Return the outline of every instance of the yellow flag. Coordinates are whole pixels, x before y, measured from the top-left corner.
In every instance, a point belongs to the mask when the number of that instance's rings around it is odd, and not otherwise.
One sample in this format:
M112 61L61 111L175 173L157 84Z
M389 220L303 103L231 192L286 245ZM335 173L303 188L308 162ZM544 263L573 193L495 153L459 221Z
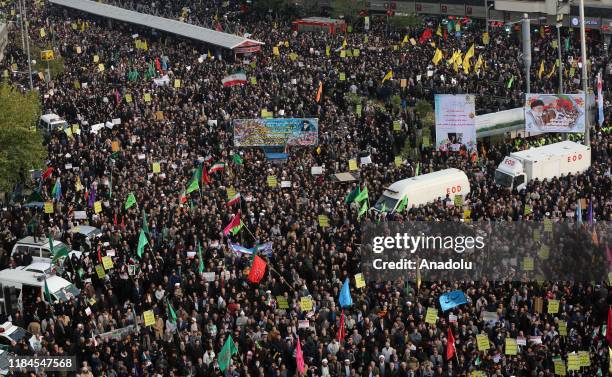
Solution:
M462 63L462 56L463 56L461 51L457 51L457 55L456 55L454 63L458 64Z
M485 32L484 31L482 38L483 44L488 45L490 40L490 38L489 33Z
M469 75L470 68L471 66L469 58L468 60L464 59L463 66L464 73L467 75L468 73Z
M436 35L441 36L443 36L441 26L439 23L436 33Z
M474 67L474 71L477 72L479 72L483 62L482 61L482 57L480 54L479 56L476 63Z
M612 373L612 348L609 347L609 372Z
M347 46L346 38L345 37L342 43L342 47L344 50Z
M440 49L436 49L434 56L432 60L432 61L436 66L439 63L443 56L442 52Z
M542 61L540 67L538 71L538 78L541 79L542 75L543 74L545 70L544 65L544 61Z
M557 67L557 62L555 61L551 70L547 75L546 78L549 79L550 79L550 77L554 74L555 70Z
M457 51L454 51L450 58L447 61L447 65L453 64L455 60L457 55Z
M409 40L408 35L404 35L406 36L404 37L402 42L402 46L409 42Z
M435 41L431 40L430 43L430 44L434 49L436 46L436 45Z
M382 80L382 83L386 82L385 81L393 78L393 73L391 69L384 77Z
M475 47L473 43L472 45L468 51L465 56L468 60L469 59L475 55Z

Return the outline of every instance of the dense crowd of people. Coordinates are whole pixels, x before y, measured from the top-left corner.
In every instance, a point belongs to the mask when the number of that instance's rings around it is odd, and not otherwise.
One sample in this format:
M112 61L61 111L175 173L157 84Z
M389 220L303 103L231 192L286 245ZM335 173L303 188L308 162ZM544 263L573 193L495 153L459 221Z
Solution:
M309 376L419 377L500 376L554 376L556 359L566 361L572 352L587 351L590 362L570 376L606 376L609 362L605 330L610 300L608 282L522 281L416 281L410 278L355 287L354 275L361 272L359 247L362 222L401 221L461 221L467 208L472 221L534 221L575 222L580 201L588 202L594 223L611 221L610 164L612 137L609 127L610 51L596 33L589 33L590 85L594 86L596 72L603 71L606 117L591 133L592 165L585 173L529 182L525 190L511 192L494 184L494 171L501 160L511 152L562 140L558 134L479 141L478 153L436 151L425 139L435 140L435 132L414 106L438 93L475 93L479 114L523 106L525 81L520 55L520 33L492 27L488 44L482 43L483 25L473 22L452 30L436 18L424 18L421 25L396 31L374 17L367 32L360 21L347 34L293 32L289 18L256 14L238 3L162 1L114 2L125 7L243 34L266 44L258 54L237 57L211 46L37 2L29 5L31 45L52 46L64 66L49 82L35 77L44 112L59 114L74 128L54 131L45 142L49 152L38 195L53 203L53 214L15 202L1 210L1 243L7 268L15 268L31 258L9 254L16 241L28 235L49 236L74 247L73 228L89 223L103 231L92 246L78 244L84 255L65 262L63 275L83 289L77 298L50 306L41 297L9 318L40 338L42 355L77 355L80 376L290 376L299 370L297 341ZM452 196L396 213L360 212L360 206L344 200L356 186L367 187L372 203L391 182L418 174L454 167L467 173L472 188L462 207L451 205ZM235 148L232 141L232 119L259 118L263 109L278 117L318 117L319 146L287 148L287 162L273 164L259 148ZM554 94L557 84L555 34L533 32L534 56L530 91ZM0 70L10 69L9 83L28 89L27 62L15 27ZM577 32L563 29L564 87L572 94L580 89ZM232 249L229 242L250 248L272 242L264 278L256 284L247 279L254 260ZM464 291L468 302L441 314L435 323L425 322L427 308L438 307L438 296L452 290ZM483 66L467 73L446 63L455 49L466 52L473 43L477 47L472 66L481 57ZM358 182L334 182L325 176L348 171L349 160L369 155L373 163L359 166ZM216 161L225 163L225 169L203 175L197 190L187 193L195 170L208 170ZM238 71L250 77L246 85L223 87L222 78ZM505 353L505 339L530 338L513 356ZM353 305L341 308L337 297L348 278ZM220 355L230 336L237 348L227 368ZM537 299L561 301L556 315L537 308ZM224 235L223 230L238 212L244 225L236 234ZM110 256L114 265L101 277L96 270L103 256ZM32 354L26 341L11 345L12 353ZM446 356L450 328L454 335L456 351L450 360ZM491 348L480 351L475 337L487 335ZM311 298L313 310L302 311L299 304L302 298ZM230 191L242 194L238 204L227 205ZM154 311L154 324L145 326L142 313ZM437 47L446 54L438 65L431 62ZM357 49L360 56L341 58L339 52ZM610 242L604 231L596 237L602 248ZM312 166L324 166L325 175L311 175ZM327 215L329 227L319 227L318 215ZM484 312L498 314L493 324L482 317ZM270 188L267 177L275 175L280 185ZM126 199L133 193L137 203L126 209ZM401 131L393 131L393 120L401 120ZM419 41L427 29L433 33L427 41ZM566 335L560 335L560 322L567 323ZM74 219L78 211L86 211L86 219ZM60 181L61 195L51 192ZM542 61L547 70L538 78ZM582 226L588 226L586 207ZM159 82L167 74L169 85ZM382 80L392 70L392 80ZM394 162L404 152L401 165ZM143 229L148 243L142 246Z

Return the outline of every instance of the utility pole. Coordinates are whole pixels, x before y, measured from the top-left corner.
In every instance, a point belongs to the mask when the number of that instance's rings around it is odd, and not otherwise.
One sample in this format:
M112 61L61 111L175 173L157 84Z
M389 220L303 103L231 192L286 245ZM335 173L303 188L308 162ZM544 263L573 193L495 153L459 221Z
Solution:
M557 21L556 25L557 29L557 42L558 58L559 62L558 67L559 71L558 75L559 75L558 91L559 95L563 94L563 68L561 48L561 32L560 32L562 25L563 15L560 11L560 3L558 3L557 8ZM564 140L568 140L568 133L564 133Z
M24 21L23 10L21 2L21 0L17 2L17 5L19 9L20 19L20 29L22 44L22 50L25 50L25 40Z
M27 17L25 0L21 0L22 2L23 16L23 20L25 27L25 31L26 37L25 35L27 53L28 63L28 70L29 78L30 90L33 90L33 81L32 76L31 57L30 52L29 37L28 24Z
M584 0L580 0L579 10L580 22L581 51L582 68L582 78L583 90L585 97L585 134L584 141L586 146L590 146L590 127L588 113L589 109L588 98L588 79L586 43L585 30L584 4Z
M488 35L489 31L489 9L488 0L484 0L485 12L485 22L486 32Z
M526 88L526 93L529 94L530 92L530 70L532 61L531 54L531 45L530 22L529 15L526 13L524 13L522 21L522 33L523 55L523 59L525 66Z

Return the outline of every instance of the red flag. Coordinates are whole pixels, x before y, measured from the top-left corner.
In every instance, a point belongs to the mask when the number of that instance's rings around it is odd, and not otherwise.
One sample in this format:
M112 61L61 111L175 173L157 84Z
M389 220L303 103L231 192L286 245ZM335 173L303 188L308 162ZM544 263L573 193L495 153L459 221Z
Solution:
M232 219L230 223L224 228L223 232L224 236L227 236L230 232L231 230L240 226L241 222L240 215L240 210Z
M222 31L222 27L220 23L218 22L217 21L215 29L220 32Z
M343 342L346 336L345 323L345 315L343 310L342 310L339 327L337 336L339 342Z
M432 37L432 30L428 28L427 27L419 39L419 43L422 44L428 40Z
M447 349L446 354L447 360L449 360L454 356L456 351L455 344L455 339L452 332L452 331L449 325L448 329L447 344Z
M320 102L321 97L323 88L323 85L321 81L320 83L317 92L316 97L316 101L317 103Z
M155 60L155 66L157 71L161 73L163 72L161 66L161 64L159 58L156 57Z
M297 340L296 357L297 371L298 375L300 375L304 374L305 370L304 360L303 353L301 347L299 336L298 335Z
M266 263L264 259L256 255L254 258L248 277L248 280L253 283L259 283L263 277L265 273L266 267Z
M609 307L608 314L607 324L606 333L606 339L608 343L608 344L612 344L612 307Z
M445 28L443 35L444 41L447 41L448 35L447 31Z
M44 180L50 177L54 170L52 167L48 167L42 175L42 180Z
M124 230L125 230L125 226L124 217L122 214L121 221L121 229Z
M207 171L207 169L203 168L202 169L202 180L201 178L202 183L206 184L210 184L212 181L212 180L208 174Z
M99 263L102 264L101 248L101 244L99 242L98 246L97 253Z

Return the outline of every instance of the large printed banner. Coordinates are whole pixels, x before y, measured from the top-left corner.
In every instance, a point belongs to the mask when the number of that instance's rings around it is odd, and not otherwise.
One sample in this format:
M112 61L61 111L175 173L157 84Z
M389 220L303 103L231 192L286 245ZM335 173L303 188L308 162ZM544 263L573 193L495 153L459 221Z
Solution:
M584 94L526 94L526 101L524 109L525 115L525 131L530 132L585 132L585 101Z
M451 95L445 94L436 94L435 99L436 146L440 150L459 150L463 144L470 150L475 150L477 145L476 138L475 105L475 96L470 94Z
M295 146L313 146L318 144L318 118L272 118L270 119L237 119L233 121L234 137L234 146L239 147L262 146L282 146L286 145Z

